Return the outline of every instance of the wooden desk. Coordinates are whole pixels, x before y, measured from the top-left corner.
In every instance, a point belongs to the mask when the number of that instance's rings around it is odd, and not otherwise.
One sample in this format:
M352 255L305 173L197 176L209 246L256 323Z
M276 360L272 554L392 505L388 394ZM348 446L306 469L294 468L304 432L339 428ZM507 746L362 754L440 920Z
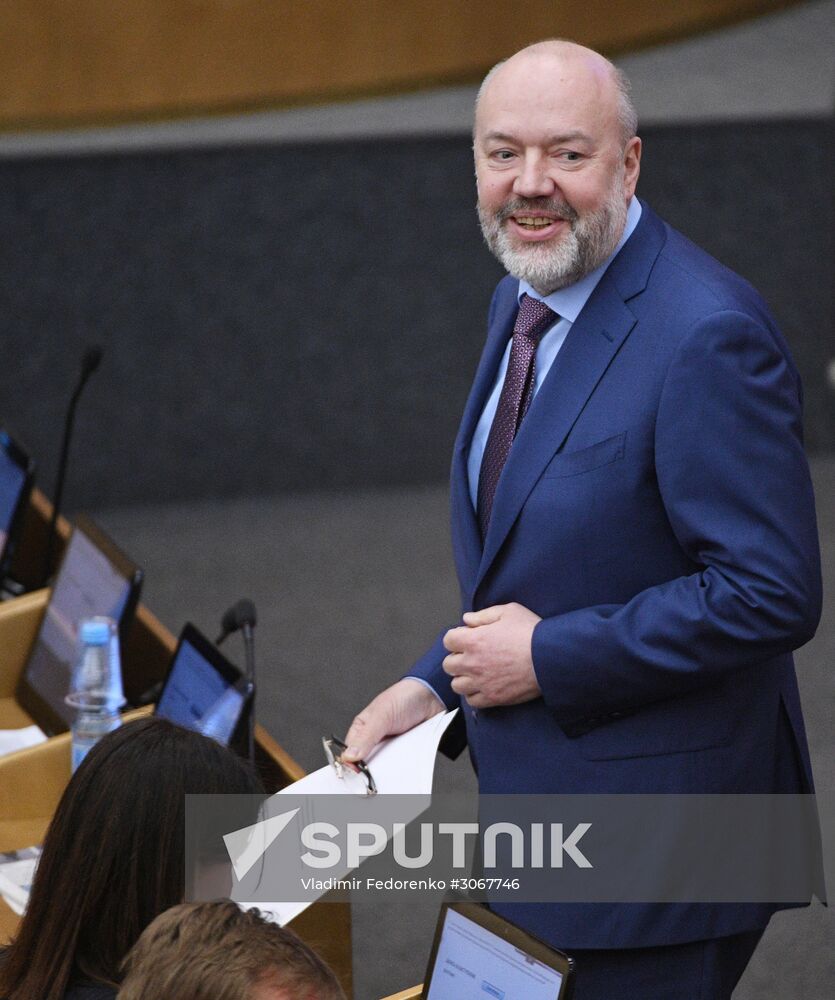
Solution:
M28 717L15 715L15 707L5 702L13 694L48 599L48 590L35 590L14 601L0 603L0 632L4 639L0 647L0 728L12 728L29 723ZM176 639L144 604L140 603L121 651L124 688L128 702L136 702L143 693L164 679L176 645ZM42 566L52 506L43 493L34 488L23 522L22 534L11 568L12 576L28 585L36 583ZM275 791L304 776L304 770L261 725L256 727L256 765L267 790ZM55 545L56 566L71 533L73 527L64 517L58 517Z
M70 736L66 732L41 744L0 758L0 851L11 851L41 843L70 775ZM0 728L13 728L30 723L25 714L18 719L13 694L46 606L49 592L44 588L0 605ZM144 605L140 604L121 651L125 694L130 701L165 677L177 640ZM348 996L352 996L351 922L349 902L324 899L314 904L292 922L292 928L333 967ZM34 490L12 574L23 581L33 580L40 567L52 507L43 495ZM256 766L266 789L273 793L304 776L304 770L262 726L256 725ZM19 919L0 899L0 942L6 943L16 932ZM59 519L56 553L60 553L72 528L63 518ZM129 713L127 717L148 713L148 708Z
M70 774L70 735L66 733L52 738L45 743L0 758L0 851L8 851L42 843L47 828ZM289 925L333 968L348 996L352 994L351 918L348 902L323 900L312 905ZM261 753L270 758L274 772L283 771L285 760L300 771L299 765L286 754L264 730L257 734ZM19 921L18 917L0 898L0 944L5 944L15 935ZM150 713L150 707L126 713L126 718L136 718Z

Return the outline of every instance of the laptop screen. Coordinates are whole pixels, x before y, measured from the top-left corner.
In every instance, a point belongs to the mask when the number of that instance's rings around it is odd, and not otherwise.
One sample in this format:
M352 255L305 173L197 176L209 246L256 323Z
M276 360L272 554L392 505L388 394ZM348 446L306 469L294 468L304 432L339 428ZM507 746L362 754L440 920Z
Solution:
M186 728L202 733L226 745L230 742L246 702L246 687L238 670L200 633L190 624L184 628L167 678L154 713Z
M533 953L525 945L526 938L536 952L546 952L551 950L484 908L465 904L454 904L444 908L423 996L429 1000L558 1000L567 975ZM485 916L487 922L494 920L498 926L511 927L517 934L498 933L485 926ZM552 952L556 963L568 961L559 952ZM464 912L480 911L480 920L471 919Z
M8 534L26 478L26 473L10 456L4 448L0 447L0 553L4 548Z
M82 619L99 615L109 616L122 625L127 612L132 612L138 593L139 572L103 536L91 534L92 526L79 527L75 528L67 545L42 623L24 672L19 700L44 728L60 731L69 727L76 713L63 701L68 691L77 650L77 628Z
M9 536L21 504L27 498L32 472L32 464L28 457L4 430L0 430L0 563L2 558Z

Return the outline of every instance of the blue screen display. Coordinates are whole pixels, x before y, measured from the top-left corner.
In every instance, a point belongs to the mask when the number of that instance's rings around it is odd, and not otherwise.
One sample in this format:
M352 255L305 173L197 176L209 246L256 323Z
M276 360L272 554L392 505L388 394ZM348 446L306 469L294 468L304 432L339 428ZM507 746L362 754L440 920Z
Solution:
M3 447L0 447L0 554L3 551L11 523L25 480L25 472L10 456ZM0 445L2 445L2 438L0 438Z
M244 702L244 693L230 683L188 641L182 641L156 710L157 715L226 744L231 738L242 711Z

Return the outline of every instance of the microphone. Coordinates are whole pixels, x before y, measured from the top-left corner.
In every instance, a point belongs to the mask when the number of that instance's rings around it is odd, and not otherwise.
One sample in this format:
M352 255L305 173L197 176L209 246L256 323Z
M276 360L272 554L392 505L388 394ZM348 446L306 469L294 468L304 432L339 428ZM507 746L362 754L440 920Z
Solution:
M240 630L245 626L253 627L258 623L254 605L251 600L243 598L227 610L221 621L221 633L214 643L219 646L232 633Z
M81 370L82 368L82 375L79 387L77 392L80 392L90 375L98 368L103 356L103 349L98 345L92 345L86 349L82 359Z
M245 645L246 676L250 699L247 723L247 735L248 757L251 764L255 767L254 740L256 687L255 682L254 627L257 621L256 611L252 600L243 598L227 610L221 621L221 633L215 643L218 647L233 632L242 631Z
M99 366L103 355L103 348L97 344L87 347L82 357L80 377L70 401L65 420L64 430L57 475L53 495L53 511L48 530L41 576L41 585L45 587L51 575L57 522L60 515L67 463L77 404L86 383Z

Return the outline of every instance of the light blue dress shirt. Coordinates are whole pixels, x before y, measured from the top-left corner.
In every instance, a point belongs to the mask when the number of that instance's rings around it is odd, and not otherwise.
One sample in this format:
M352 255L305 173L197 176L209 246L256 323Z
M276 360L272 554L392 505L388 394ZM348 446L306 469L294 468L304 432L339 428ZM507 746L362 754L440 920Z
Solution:
M596 269L577 282L546 296L540 295L525 282L520 282L518 291L519 299L524 294L545 302L559 317L541 338L536 352L534 396L539 389L565 340L570 329L609 265L634 231L641 217L641 205L637 198L632 198L628 207L626 223L623 234L613 253ZM468 459L469 490L473 508L477 509L477 489L483 453L497 407L509 359L511 344L509 340L497 372L495 383L485 405L473 436ZM433 687L422 678L408 677L426 687L444 704Z
M634 196L628 207L626 223L623 234L613 253L597 268L575 283L545 296L538 293L524 281L520 281L518 292L519 299L526 294L547 304L559 317L541 338L536 353L534 395L538 392L570 330L610 263L634 231L641 217L641 204ZM487 400L473 435L468 458L468 472L469 490L473 508L477 508L478 483L483 454L497 408L509 359L511 344L509 340L498 369L494 386Z

